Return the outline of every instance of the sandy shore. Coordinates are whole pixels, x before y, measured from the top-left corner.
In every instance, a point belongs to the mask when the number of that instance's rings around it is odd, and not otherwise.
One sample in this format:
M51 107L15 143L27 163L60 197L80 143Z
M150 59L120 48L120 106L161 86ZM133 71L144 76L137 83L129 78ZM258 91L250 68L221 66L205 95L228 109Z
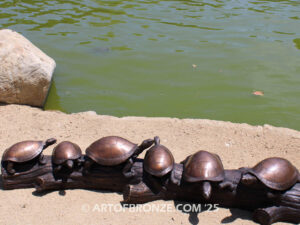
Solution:
M1 156L5 149L16 142L30 139L41 140L54 136L59 141L68 140L79 144L83 150L91 143L101 137L111 135L121 136L139 144L144 139L153 137L157 135L161 137L161 142L172 151L177 162L181 161L188 155L202 149L217 153L223 161L224 167L228 169L244 166L252 166L266 157L277 156L286 158L300 169L300 132L285 128L276 128L268 125L260 126L252 126L245 124L237 124L226 122L197 119L153 118L131 117L118 118L109 116L101 116L91 112L77 113L72 115L51 111L44 111L26 106L9 105L0 107L0 149ZM0 224L83 224L87 225L102 224L217 224L225 223L234 224L254 224L251 220L251 214L246 211L234 209L233 210L221 209L211 212L204 212L197 215L191 215L175 210L173 201L157 201L150 204L166 205L175 212L129 212L117 212L121 208L117 205L123 199L121 194L82 190L67 190L65 196L61 196L57 191L41 196L32 195L33 189L23 189L25 190L0 191ZM101 204L115 204L113 212L100 212ZM52 146L46 150L44 154L51 154Z

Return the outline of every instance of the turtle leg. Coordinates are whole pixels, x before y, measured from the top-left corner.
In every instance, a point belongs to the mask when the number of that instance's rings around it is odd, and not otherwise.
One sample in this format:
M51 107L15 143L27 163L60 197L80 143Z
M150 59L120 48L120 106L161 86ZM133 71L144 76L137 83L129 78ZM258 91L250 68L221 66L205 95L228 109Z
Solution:
M54 170L54 173L58 173L62 168L62 166L61 165L57 165Z
M257 178L254 176L248 173L247 173L243 175L241 179L241 183L242 183L247 186L250 186L258 182Z
M85 160L84 161L84 156L82 156L78 159L77 160L77 165L80 166L84 164Z
M133 160L134 159L130 158L125 165L122 171L123 175L127 178L130 178L134 176L135 174L136 173L131 170L132 169L133 161Z
M43 153L41 153L39 157L39 163L42 165L46 164L46 160Z
M16 170L15 172L15 169L13 169L14 163L12 162L8 162L7 167L7 172L12 175L15 174Z
M170 181L174 184L178 186L180 186L180 180L178 180L175 176L175 172L174 168L173 168L170 174Z
M268 225L277 222L281 221L282 222L287 222L296 223L296 224L300 222L299 217L299 210L290 207L280 206L272 206L272 207L256 209L253 214L253 217L254 221L263 225Z
M84 160L83 160L80 158L79 158L75 160L75 167L77 167L77 168L82 166L84 164Z
M91 159L87 159L86 161L85 159L84 166L84 170L85 172L89 172L91 167L94 163Z
M42 178L38 177L35 181L34 186L37 192L40 192L44 190L45 184L45 180Z
M71 170L73 169L74 164L73 160L70 160L70 159L66 161L66 167Z
M207 200L211 197L211 193L212 189L210 182L206 181L205 180L202 184L202 196Z
M65 188L66 190L65 185L66 184L67 184L68 177L66 177L62 178L62 180L61 187L59 193L61 195L65 195L66 193Z
M231 192L235 189L236 185L235 186L232 182L228 181L223 181L217 185L222 189L227 189L231 191Z
M150 189L151 189L153 193L157 194L161 192L162 193L166 192L167 190L168 180L165 180L163 183L162 180L157 177L154 176L150 174L146 173L145 179L146 177L146 181L147 179L146 183ZM149 185L148 183L149 181Z
M73 168L76 167L80 165L80 159L77 159L73 160L73 162L74 163Z

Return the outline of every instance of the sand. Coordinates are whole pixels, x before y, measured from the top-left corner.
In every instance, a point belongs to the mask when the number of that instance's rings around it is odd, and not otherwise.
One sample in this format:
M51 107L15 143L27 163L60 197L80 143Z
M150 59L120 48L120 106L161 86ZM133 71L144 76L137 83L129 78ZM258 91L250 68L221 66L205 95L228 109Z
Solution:
M87 112L72 114L66 114L54 111L45 111L27 106L9 105L0 106L0 151L1 155L6 148L17 142L25 140L44 140L50 137L55 137L59 141L68 140L76 143L84 149L95 140L104 136L113 135L121 136L133 142L139 143L143 140L157 135L161 137L161 142L173 152L176 162L180 162L188 155L202 149L219 154L226 169L232 169L244 166L252 166L266 157L277 156L286 158L300 169L300 132L285 128L277 128L269 125L259 126L252 126L245 124L198 119L154 118L132 117L117 118L110 116L102 116L92 112ZM122 194L87 190L67 190L66 195L62 196L56 191L40 196L33 195L34 189L21 189L6 191L0 190L0 224L22 225L26 224L83 224L87 225L102 224L217 224L225 223L236 224L254 224L251 220L251 213L242 210L221 208L216 211L207 211L194 215L175 210L174 201L157 201L144 208L144 212L132 212L128 209L121 213L120 202L122 198ZM160 212L149 212L153 204L159 207ZM44 153L50 155L54 146L50 146ZM109 207L113 208L110 213ZM105 211L104 206L108 207Z

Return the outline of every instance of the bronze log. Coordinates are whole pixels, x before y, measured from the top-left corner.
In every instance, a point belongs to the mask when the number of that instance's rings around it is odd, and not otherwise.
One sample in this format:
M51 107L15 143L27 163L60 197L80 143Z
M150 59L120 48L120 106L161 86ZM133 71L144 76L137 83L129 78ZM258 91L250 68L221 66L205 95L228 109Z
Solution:
M239 208L254 211L253 219L262 224L270 224L279 221L295 223L300 223L300 183L296 183L288 191L277 191L269 189L255 189L247 187L240 182L242 173L242 170L225 170L225 180L233 185L233 190L221 188L216 184L212 183L212 194L210 199L206 200L199 192L199 183L188 183L182 180L182 176L183 168L182 164L175 164L174 169L174 178L181 182L180 187L172 182L160 182L164 188L156 187L160 180L153 182L149 178L146 173L143 173L143 160L137 159L134 163L132 169L134 172L135 176L127 179L122 172L122 168L96 165L89 173L85 173L82 167L70 173L64 172L54 175L50 156L45 156L46 164L42 165L32 161L32 165L27 165L27 169L13 175L6 172L2 164L2 181L4 189L30 188L35 187L37 192L42 192L50 190L75 189L75 188L88 189L99 189L119 192L123 192L124 200L125 203L144 203L160 199L169 200L180 200L200 203L205 204L218 204L223 207ZM161 179L155 177L151 179ZM153 189L153 184L157 184Z

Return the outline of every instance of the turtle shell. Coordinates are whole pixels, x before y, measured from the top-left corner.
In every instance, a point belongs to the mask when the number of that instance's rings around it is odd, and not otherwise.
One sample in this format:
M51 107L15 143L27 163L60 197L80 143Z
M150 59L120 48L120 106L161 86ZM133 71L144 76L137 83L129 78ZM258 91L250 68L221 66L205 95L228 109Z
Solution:
M106 166L111 166L118 165L124 162L133 155L133 154L137 148L137 145L123 138L116 136L108 136L100 139L91 144L86 150L86 155L98 164Z
M284 190L288 189L295 184L298 180L299 173L297 169L287 160L282 158L276 157L271 157L273 158L268 158L260 162L252 168L247 171L249 173L257 177L263 184L272 189L277 190Z
M194 154L188 157L184 164L183 179L189 182L210 181L218 182L223 180L225 175L223 165L218 155L205 151L199 151Z
M61 164L68 160L74 160L80 158L82 154L81 155L81 150L79 146L77 144L67 141L63 141L65 142L62 142L55 147L52 154L52 162L55 164Z
M44 143L43 141L22 141L24 142L19 142L13 145L9 148L5 150L2 157L2 161L8 161L20 163L32 160L36 157L43 151Z
M144 169L150 174L158 177L162 177L168 173L173 169L174 165L174 158L172 154L169 149L162 145L156 145L152 147L151 147L147 152L144 159Z

